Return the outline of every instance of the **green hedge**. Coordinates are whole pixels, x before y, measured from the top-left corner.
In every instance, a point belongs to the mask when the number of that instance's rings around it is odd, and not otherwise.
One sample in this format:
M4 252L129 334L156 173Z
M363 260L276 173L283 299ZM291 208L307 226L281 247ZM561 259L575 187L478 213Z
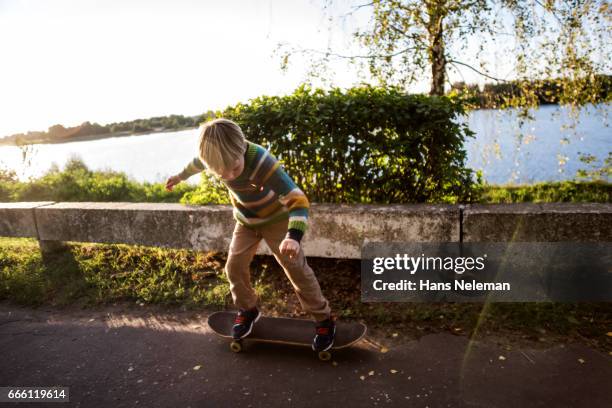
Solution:
M456 99L407 94L396 88L359 87L343 91L337 88L329 91L315 90L302 86L289 96L258 97L247 103L228 107L221 115L236 121L242 128L247 138L268 148L283 163L285 168L313 202L356 203L471 202L478 191L481 181L480 175L465 167L466 153L463 146L466 137L472 137L473 133L464 125L456 122L457 115L464 113L461 103Z

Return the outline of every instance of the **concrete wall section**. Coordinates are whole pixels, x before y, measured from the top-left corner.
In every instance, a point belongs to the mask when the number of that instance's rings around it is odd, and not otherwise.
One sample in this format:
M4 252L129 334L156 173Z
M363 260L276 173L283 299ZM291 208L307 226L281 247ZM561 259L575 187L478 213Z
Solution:
M600 203L518 203L516 204L478 204L465 206L463 213L462 235L465 242L561 242L565 241L582 242L601 242L612 241L612 205Z
M311 256L360 259L362 244L367 241L380 242L459 242L459 207L450 205L357 205L313 204L310 213L309 229L306 233L303 245L306 255Z
M222 205L200 206L188 206L179 204L133 203L60 203L38 209L36 212L41 240L136 244L143 245L213 251L226 251L229 245L233 223L230 206Z
M16 203L0 203L0 236L11 237L31 237L35 238L38 236L34 214L35 208L52 204L54 202L18 202Z

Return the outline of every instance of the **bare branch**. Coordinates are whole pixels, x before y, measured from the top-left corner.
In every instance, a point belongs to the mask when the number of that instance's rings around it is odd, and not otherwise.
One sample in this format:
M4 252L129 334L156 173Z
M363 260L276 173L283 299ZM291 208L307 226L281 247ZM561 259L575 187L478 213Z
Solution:
M410 33L406 32L391 24L387 25L395 31L403 35L407 38L414 40L414 41L419 43L425 47L427 47L427 46L418 36L418 34L414 33Z
M328 51L324 51L312 49L307 49L295 50L295 52L306 53L321 54L327 56L331 56L339 58L348 59L361 59L384 58L391 58L399 55L411 50L417 49L417 47L409 47L401 49L401 50L391 54L382 54L360 55L345 55L332 52Z
M373 0L372 2L367 3L355 6L354 8L353 6L353 10L355 10L355 11L364 7L375 5L374 4Z
M354 6L351 11L348 12L340 16L340 18L345 18L352 15L357 11L362 8L374 5L374 2L371 2L360 5Z
M460 61L449 59L451 60L447 60L448 63L454 64L458 64L466 67L485 77L498 81L509 82L506 80L501 78L497 78L492 76L477 69L468 64L464 63Z

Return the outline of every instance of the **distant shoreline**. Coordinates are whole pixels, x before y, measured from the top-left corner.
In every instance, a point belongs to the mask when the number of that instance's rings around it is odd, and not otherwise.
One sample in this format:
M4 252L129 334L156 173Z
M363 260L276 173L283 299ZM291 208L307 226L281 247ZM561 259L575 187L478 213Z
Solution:
M169 133L192 129L197 129L197 127L184 127L186 128L155 130L143 132L123 132L88 135L76 136L69 139L55 140L41 140L18 144L14 142L7 142L0 140L0 146L19 146L39 144L59 144L86 141L90 141L111 138L117 137L140 136L161 133Z
M17 144L14 140L6 141L0 138L0 147L5 146L23 146L39 144L59 144L86 141L90 141L117 137L138 136L142 136L150 134L165 133L169 133L193 129L197 129L197 126L172 129L156 129L143 132L137 132L125 131L113 133L95 134L70 137L69 139L49 140L37 140ZM472 110L473 111L483 111L490 110L497 111L501 109L486 107L480 107ZM541 103L538 109L550 106L560 106L556 103ZM602 102L595 105L609 105L609 102ZM506 108L503 110L515 109L517 108Z

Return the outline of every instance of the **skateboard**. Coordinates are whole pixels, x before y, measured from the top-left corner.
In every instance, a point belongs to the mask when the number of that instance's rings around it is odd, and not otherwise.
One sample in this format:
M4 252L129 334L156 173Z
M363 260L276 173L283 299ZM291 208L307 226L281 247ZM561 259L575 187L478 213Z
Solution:
M248 336L239 340L233 340L231 332L236 312L222 311L211 314L208 318L208 325L219 336L231 339L230 349L237 353L243 350L242 344L243 340L295 345L311 347L312 341L315 334L315 322L311 320L293 318L271 317L261 316ZM325 361L331 359L331 350L348 347L362 339L365 335L367 328L363 323L350 323L341 321L336 323L336 332L333 346L330 350L318 352L318 359Z

